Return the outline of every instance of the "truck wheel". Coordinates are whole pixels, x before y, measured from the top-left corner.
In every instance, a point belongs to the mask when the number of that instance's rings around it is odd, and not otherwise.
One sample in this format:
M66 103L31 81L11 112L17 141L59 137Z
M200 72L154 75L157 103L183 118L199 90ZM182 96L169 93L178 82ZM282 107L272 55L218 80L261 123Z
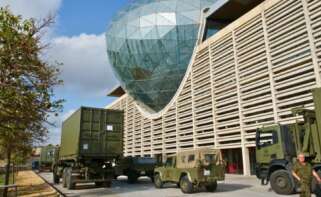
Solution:
M64 168L63 170L62 181L62 185L65 189L67 186L66 178L67 172L67 168Z
M66 179L67 189L71 190L75 188L75 183L73 182L72 173L72 168L68 168L66 176Z
M212 192L216 191L217 187L217 181L216 181L214 182L213 182L205 186L205 187L208 192Z
M278 194L288 195L293 193L294 189L294 187L291 181L289 173L285 170L278 170L274 172L273 172L270 177L270 183L273 190Z
M317 180L313 177L311 185L311 191L317 195L315 196L321 196L321 189L320 185L319 185ZM319 171L321 170L317 171L317 173L319 176L320 178L321 176L321 171Z
M165 183L163 183L159 174L156 174L154 177L154 184L156 188L163 188L163 184Z
M55 184L59 184L60 180L60 177L57 175L55 171L53 171L53 183Z
M180 187L182 192L185 193L189 194L194 192L194 188L193 185L188 178L188 176L186 175L184 176L180 179Z

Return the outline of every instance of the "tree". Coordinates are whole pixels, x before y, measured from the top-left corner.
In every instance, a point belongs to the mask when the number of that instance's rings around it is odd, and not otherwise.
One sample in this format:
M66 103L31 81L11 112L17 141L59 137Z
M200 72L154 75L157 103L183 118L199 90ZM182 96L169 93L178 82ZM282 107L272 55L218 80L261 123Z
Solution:
M63 100L54 98L54 88L63 83L58 77L60 63L51 64L43 60L41 56L47 46L42 44L41 40L45 29L53 23L53 18L49 17L41 22L37 22L32 19L23 20L20 16L13 15L8 8L0 8L0 152L4 153L7 163L5 179L5 184L9 184L10 167L12 155L18 155L23 150L27 150L36 142L42 142L45 138L48 132L47 125L51 124L48 120L50 114L56 114L62 110L62 106ZM5 191L3 196L7 196L7 191Z

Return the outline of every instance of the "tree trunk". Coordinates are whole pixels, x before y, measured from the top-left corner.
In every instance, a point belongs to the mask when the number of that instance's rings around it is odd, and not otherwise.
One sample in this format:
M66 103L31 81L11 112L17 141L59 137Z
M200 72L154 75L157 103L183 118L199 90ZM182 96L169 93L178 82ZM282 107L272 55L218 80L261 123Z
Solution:
M9 147L7 150L7 163L5 171L5 184L3 185L9 185L10 170L11 160L11 150ZM4 188L4 190L3 197L7 197L8 195L8 188Z

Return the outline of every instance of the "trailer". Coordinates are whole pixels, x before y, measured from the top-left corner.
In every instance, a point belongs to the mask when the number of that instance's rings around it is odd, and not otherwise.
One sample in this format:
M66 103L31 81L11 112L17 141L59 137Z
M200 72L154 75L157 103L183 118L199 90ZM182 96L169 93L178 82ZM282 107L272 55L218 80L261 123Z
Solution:
M56 157L53 167L53 175L54 183L58 184L61 177L63 186L69 189L74 189L76 184L81 183L88 183L92 182L96 184L96 186L110 186L111 182L115 175L114 166L115 162L121 157L123 150L123 144L122 140L123 136L123 112L121 111L86 107L82 107L63 122L61 136L61 143L60 148L55 157Z

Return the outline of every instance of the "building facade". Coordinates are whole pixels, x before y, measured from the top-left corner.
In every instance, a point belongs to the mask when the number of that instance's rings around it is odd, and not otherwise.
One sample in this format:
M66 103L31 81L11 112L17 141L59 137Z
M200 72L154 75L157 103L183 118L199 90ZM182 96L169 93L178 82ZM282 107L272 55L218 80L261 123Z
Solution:
M292 117L291 109L298 106L313 108L311 88L321 86L320 68L321 64L321 0L265 0L250 11L238 18L221 30L196 46L190 65L180 86L170 103L160 112L156 114L150 114L142 109L131 96L124 94L111 104L107 108L124 110L125 122L124 151L125 155L140 156L162 156L183 150L204 147L211 147L222 149L226 159L230 165L230 172L237 172L249 175L254 168L255 156L255 132L258 127L277 123L284 124L292 123L300 117Z

